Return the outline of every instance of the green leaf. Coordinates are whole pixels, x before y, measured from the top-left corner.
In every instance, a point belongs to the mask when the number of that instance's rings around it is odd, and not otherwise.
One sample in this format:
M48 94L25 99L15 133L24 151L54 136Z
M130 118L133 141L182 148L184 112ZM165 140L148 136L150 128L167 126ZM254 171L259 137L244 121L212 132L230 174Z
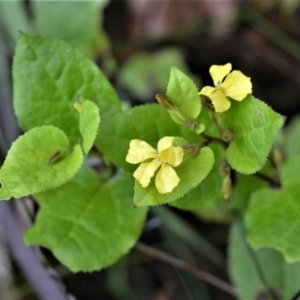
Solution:
M200 113L201 109L201 105L200 98L198 94L198 89L190 78L180 71L174 67L172 67L169 81L167 89L167 95L172 101L176 106L183 116L187 119L196 119ZM175 122L181 124L185 123L179 119L174 113L170 112L171 116Z
M191 154L186 153L183 161L178 167L174 168L176 172L180 179L178 186L174 188L174 189L171 193L163 194L159 194L155 186L155 181L153 177L148 187L143 188L138 181L135 181L135 190L134 203L135 207L149 206L163 204L168 203L177 199L183 196L202 182L212 169L214 161L214 155L212 151L209 147L205 147L200 149L199 153L194 156L189 155Z
M145 220L147 209L134 209L132 205L133 189L132 175L124 173L120 174L107 183L102 185L98 175L85 165L74 179L59 189L35 195L41 207L35 224L25 235L25 242L29 245L39 244L51 250L60 261L73 271L93 271L102 269L112 264L129 251L140 235Z
M93 145L96 137L98 128L100 121L99 110L97 106L92 102L88 100L87 100L83 102L83 103L80 110L79 129L83 139L83 143L82 145L83 151L86 155L89 152Z
M200 215L204 219L208 220L212 220L221 222L224 221L228 221L230 218L228 203L223 197L221 193L222 188L222 184L223 178L220 173L220 166L224 157L224 151L217 145L210 145L213 151L215 156L215 162L213 168L204 181L181 198L169 204L175 207L186 210L191 210Z
M75 175L79 169L83 161L83 156L80 145L76 145L72 150L70 147L69 142L65 134L59 129L52 126L45 126L35 128L21 136L13 143L11 148L8 153L5 161L0 171L0 181L1 185L0 192L0 200L8 199L12 197L21 197L55 188L65 183ZM59 151L62 154L53 161L53 156L58 156Z
M99 50L107 47L107 41L103 40L100 32L101 24L101 8L103 5L102 1L65 1L59 2L37 1L33 3L33 7L36 25L36 26L40 35L50 36L64 40L76 46L84 53L89 56L95 56Z
M300 193L299 175L294 170L300 163L300 153L293 157L289 158L283 167L282 176L283 188L279 190L263 189L253 193L246 213L246 222L249 232L249 240L254 249L265 246L272 247L283 253L287 261L292 262L300 260L300 242L299 238L300 232L299 224L300 214L300 205L299 201Z
M291 299L299 289L300 263L289 264L284 259L281 254L273 249L265 248L255 251L248 246L245 240L245 233L240 223L235 223L231 228L229 242L229 269L232 280L238 292L240 300L247 300L260 299L259 295L264 294L266 300L268 297L266 291L267 287L271 289L281 299ZM264 282L259 272L262 272L265 282ZM260 270L257 269L259 265Z
M13 66L14 92L14 106L21 127L26 131L34 127L44 125L53 125L63 130L67 135L72 143L76 143L80 138L80 134L78 126L78 114L73 107L73 103L81 98L93 101L100 109L102 115L113 113L121 110L117 95L114 90L106 78L99 70L94 63L85 57L81 52L64 42L50 38L44 38L21 34L18 43Z
M265 189L253 193L246 215L246 223L249 230L249 240L252 246L256 249L265 246L272 247L283 253L287 261L292 262L300 260L300 255L299 250L300 244L299 240L300 230L299 226L300 210L299 198L300 196L300 187L299 183L295 183L284 188L284 191Z
M264 103L250 95L240 102L231 101L231 108L222 115L222 126L224 130L229 130L233 135L233 140L228 147L226 155L229 162L232 168L243 174L252 174L262 168L266 161L268 155L279 131L283 124L283 117L274 111Z
M96 145L107 157L107 158L120 167L133 172L137 166L127 163L125 159L129 148L129 144L132 139L142 139L156 149L157 143L162 137L169 136L181 136L189 142L191 143L201 141L201 138L196 134L192 132L186 127L175 124L170 117L168 113L164 108L157 104L139 106L121 113L107 116L101 116L101 122L96 140Z

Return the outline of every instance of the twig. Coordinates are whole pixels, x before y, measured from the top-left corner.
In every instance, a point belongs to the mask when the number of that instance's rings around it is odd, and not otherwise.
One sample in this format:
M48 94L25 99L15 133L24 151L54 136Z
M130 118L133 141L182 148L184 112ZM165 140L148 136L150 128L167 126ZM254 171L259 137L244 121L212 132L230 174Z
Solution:
M138 241L135 246L136 249L149 255L165 262L171 265L186 271L196 276L202 280L236 297L238 296L234 288L229 284L216 277L185 262L168 254L154 248L148 246Z

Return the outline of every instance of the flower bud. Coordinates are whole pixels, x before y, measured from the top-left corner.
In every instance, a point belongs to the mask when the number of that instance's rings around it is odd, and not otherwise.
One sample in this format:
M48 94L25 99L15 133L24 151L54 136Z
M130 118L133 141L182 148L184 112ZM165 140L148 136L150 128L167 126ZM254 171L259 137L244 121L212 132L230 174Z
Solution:
M184 122L186 122L187 121L185 117L183 115L179 110L177 107L167 95L160 93L159 92L156 96L156 100L165 108L171 112L175 114Z
M171 111L176 112L178 110L174 103L172 101L167 95L160 93L159 92L156 96L156 100L159 101L157 102L167 109Z

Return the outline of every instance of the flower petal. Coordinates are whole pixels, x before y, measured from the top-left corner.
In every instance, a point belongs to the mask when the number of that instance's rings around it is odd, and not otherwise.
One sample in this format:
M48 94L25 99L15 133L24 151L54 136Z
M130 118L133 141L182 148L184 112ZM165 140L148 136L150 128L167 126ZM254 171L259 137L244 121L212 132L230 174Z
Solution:
M158 153L159 153L163 150L168 148L172 146L172 143L174 139L174 137L165 137L161 139L160 139L157 145Z
M157 157L157 151L153 148L147 143L143 141L136 139L132 140L131 139L130 146L127 156L126 157L126 161L132 164L136 164L146 160L150 158L153 158Z
M228 75L225 80L222 84L221 87L225 95L232 98L233 99L239 101L243 100L247 95L252 93L252 84L250 80L250 77L245 76L242 72L238 71L234 71Z
M222 82L225 76L231 71L232 67L233 66L229 63L228 63L224 65L214 65L210 67L209 71L213 80L214 84L216 87L220 85Z
M206 86L204 87L203 87L199 93L200 94L204 95L208 97L209 97L211 93L215 90L215 88L210 86Z
M216 89L210 96L210 98L214 107L216 112L220 113L225 111L229 109L231 105L230 101L228 100L220 89Z
M155 184L157 189L160 194L164 194L172 192L174 188L178 185L180 180L178 176L173 168L167 164L163 163L161 168L158 172L155 179Z
M162 163L166 163L174 167L178 166L182 161L183 159L184 152L182 147L173 147L173 146L159 152L159 154L158 156Z
M147 187L149 184L151 179L154 175L156 171L160 166L161 164L160 160L157 158L148 163L142 163L133 174L134 178L138 181L139 181L143 188Z

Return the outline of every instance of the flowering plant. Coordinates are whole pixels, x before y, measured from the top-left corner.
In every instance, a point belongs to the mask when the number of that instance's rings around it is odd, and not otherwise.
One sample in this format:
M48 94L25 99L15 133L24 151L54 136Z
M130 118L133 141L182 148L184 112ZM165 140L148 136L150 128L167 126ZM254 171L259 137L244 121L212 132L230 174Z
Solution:
M254 248L266 246L279 250L289 262L300 261L300 246L298 224L299 215L300 177L294 167L300 164L299 149L281 141L294 139L293 130L284 130L278 138L284 122L284 118L262 101L253 96L251 79L239 71L231 71L231 64L213 65L209 70L215 86L198 88L190 77L176 68L172 67L166 92L162 91L156 97L159 103L143 105L131 108L122 106L116 91L97 67L79 51L64 42L49 38L21 34L14 59L14 106L20 125L25 132L12 145L0 170L0 200L7 200L13 197L19 198L31 195L40 207L36 221L24 236L28 245L41 245L51 250L56 257L73 271L93 271L109 266L129 251L141 234L149 207L166 204L182 209L196 212L200 215L220 221L233 221L233 236L239 221L236 215L243 216L248 232L248 240ZM280 234L285 236L284 244L280 238ZM95 158L99 164L94 167Z

